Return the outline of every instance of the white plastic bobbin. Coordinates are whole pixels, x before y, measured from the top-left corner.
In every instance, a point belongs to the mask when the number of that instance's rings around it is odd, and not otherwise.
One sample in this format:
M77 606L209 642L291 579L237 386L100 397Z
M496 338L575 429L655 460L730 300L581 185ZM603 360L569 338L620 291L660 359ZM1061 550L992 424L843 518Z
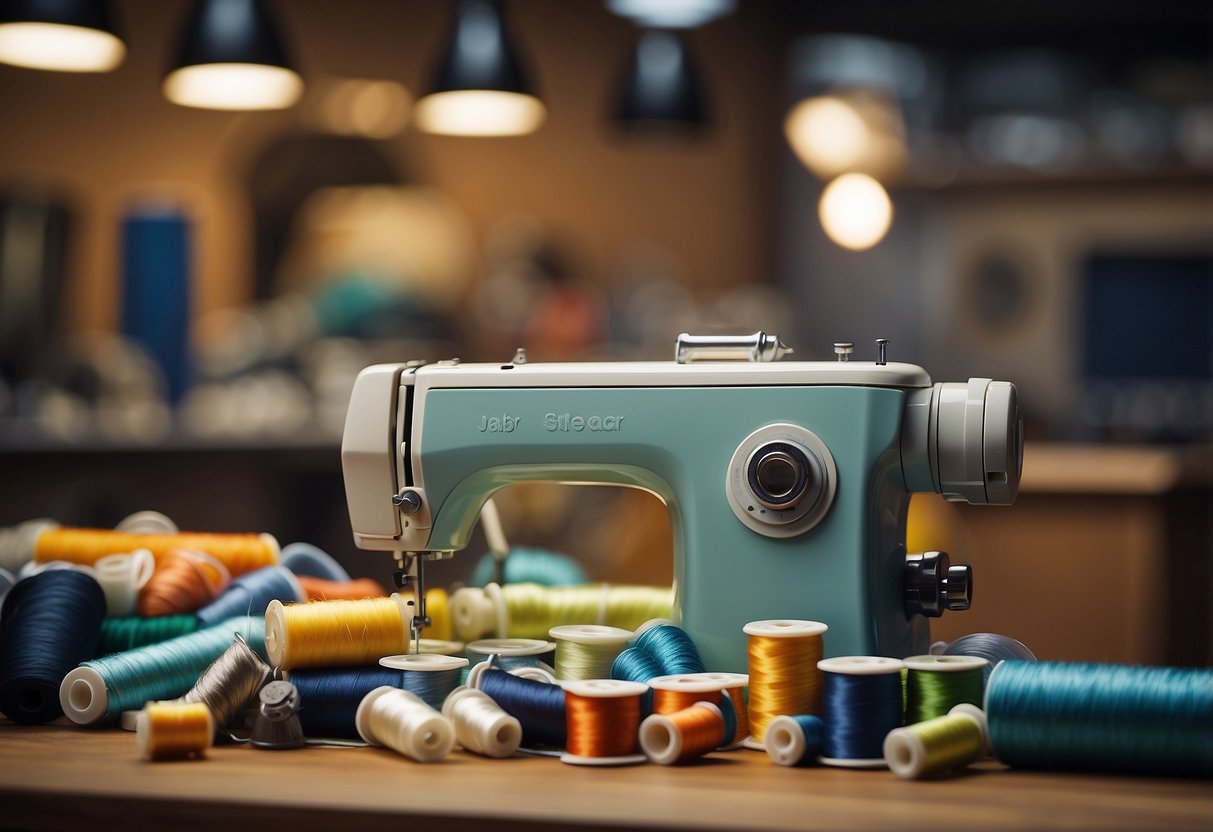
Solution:
M284 603L276 599L270 601L265 614L265 642L267 658L272 666L290 668L290 649L288 633L285 621Z
M460 685L444 701L442 712L455 726L457 742L466 750L496 758L510 757L520 747L523 733L520 721L515 717L507 713L488 695L477 689ZM469 719L469 709L479 708L479 715Z
M464 641L473 641L487 637L498 637L503 638L508 636L508 610L501 587L495 583L490 583L483 588L467 587L457 590L451 598L450 603L453 627L456 635Z
M905 665L902 660L877 656L846 656L824 659L818 662L818 669L826 673L834 673L844 675L881 675L900 674ZM829 758L822 756L819 761L823 764L837 767L856 768L886 768L885 758Z
M179 529L173 520L162 513L152 510L144 510L128 515L115 526L115 531L129 533L173 535L179 533Z
M750 636L774 638L807 638L824 635L828 630L828 625L818 621L794 619L769 619L750 622L743 626L743 632ZM753 750L765 750L765 745L751 735L741 742L744 747Z
M455 730L450 720L410 692L386 685L373 690L362 699L356 713L355 722L359 735L369 744L389 747L404 755L421 762L429 762L441 759L449 753L455 743ZM376 730L374 714L376 703L392 700L405 708L413 710L415 718L410 732L396 731L389 736L386 731L382 735Z
M543 655L552 652L556 647L555 642L539 639L502 638L498 639L482 639L469 643L466 647L466 651L485 657L495 655L505 658L514 658Z
M93 565L94 577L100 585L106 597L108 617L122 617L131 615L135 611L138 593L147 583L155 569L154 557L149 549L138 549L130 553L116 553L99 558Z
M644 694L648 689L647 685L637 682L607 679L562 681L560 684L567 693L586 698L619 698L638 697ZM642 763L648 758L643 754L625 755L613 757L589 757L566 752L560 755L561 761L569 764L595 766L628 765Z
M65 715L74 723L80 725L93 725L105 716L108 705L108 694L103 677L94 668L87 666L80 666L69 672L64 678L60 685L59 695L61 707Z
M655 677L647 681L648 686L656 690L676 691L690 693L703 693L722 692L726 685L727 678L740 674L731 674L712 672L675 674Z
M676 762L683 751L684 739L681 733L666 714L653 714L642 721L639 731L639 743L646 757L652 762L662 765L670 765ZM710 709L723 721L723 716L719 707L709 702L701 701L694 703L691 707Z
M989 663L987 659L980 657L957 655L920 655L907 658L903 660L904 666L910 670L932 672L958 672L979 670L983 672Z
M456 670L470 665L468 659L440 654L433 654L422 653L418 654L405 654L382 657L378 663L385 668L407 671L434 672Z
M766 729L764 736L765 749L772 761L779 765L789 767L798 765L807 753L807 739L801 726L789 715L780 715L771 720Z
M883 746L886 763L892 772L903 779L916 779L923 776L926 770L929 753L921 738L907 726L892 731L887 735ZM973 722L981 733L982 757L988 757L992 754L987 719L985 714L980 708L968 703L962 703L953 707L946 716L938 719L966 718Z

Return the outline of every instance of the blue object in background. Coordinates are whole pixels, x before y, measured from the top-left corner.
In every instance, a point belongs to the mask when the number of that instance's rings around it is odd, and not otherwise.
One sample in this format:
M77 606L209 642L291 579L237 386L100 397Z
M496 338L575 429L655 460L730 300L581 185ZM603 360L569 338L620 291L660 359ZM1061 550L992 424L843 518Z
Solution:
M165 377L167 397L174 403L180 401L191 381L191 366L189 344L190 290L192 261L189 218L176 210L161 208L136 208L123 220L122 241L122 277L121 320L122 332L143 345L159 364Z

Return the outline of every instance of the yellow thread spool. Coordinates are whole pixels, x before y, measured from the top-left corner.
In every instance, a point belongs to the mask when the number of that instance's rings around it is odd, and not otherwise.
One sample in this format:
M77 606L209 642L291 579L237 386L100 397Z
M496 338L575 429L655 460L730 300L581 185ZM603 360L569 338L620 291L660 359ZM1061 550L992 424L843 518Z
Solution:
M411 611L399 594L388 597L350 601L322 601L285 605L275 599L266 610L266 650L271 664L284 670L296 668L376 664L381 657L409 652Z
M766 728L775 717L784 714L820 714L821 674L816 665L823 655L822 636L828 628L824 623L799 620L775 619L747 623L743 629L748 636L747 647L749 678L749 705L748 714L751 736L745 743L748 748L762 749Z
M59 560L90 566L101 558L111 554L132 552L139 549L149 549L158 563L175 550L195 550L205 552L223 564L233 577L278 563L279 546L275 538L268 534L179 533L175 534L133 533L98 529L52 527L40 532L34 544L34 561L45 562Z
M491 637L544 638L552 627L570 624L597 624L633 630L649 619L670 617L674 599L673 589L647 586L597 584L571 587L549 587L527 583L510 584L504 587L491 583L484 588L462 588L451 599L452 619L456 637L468 642Z
M431 619L431 624L422 631L422 637L440 641L452 641L452 621L449 598L445 590L437 587L426 592L426 615Z
M972 704L962 703L952 708L948 714L891 731L884 740L883 749L886 764L898 776L904 779L919 779L935 776L978 760L990 753L988 725L984 712Z
M212 714L204 703L165 702L147 702L136 718L136 741L140 754L153 761L182 759L204 756L205 752L213 744L214 727Z

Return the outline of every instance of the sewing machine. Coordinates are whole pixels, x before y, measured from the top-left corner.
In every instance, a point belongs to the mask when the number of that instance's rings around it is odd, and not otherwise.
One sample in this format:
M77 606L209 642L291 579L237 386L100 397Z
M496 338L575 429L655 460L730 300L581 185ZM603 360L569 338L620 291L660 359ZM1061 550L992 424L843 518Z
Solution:
M350 519L357 547L396 553L402 574L415 580L419 602L412 621L415 636L425 624L423 562L465 548L485 500L505 486L524 481L611 484L645 489L657 495L669 510L673 529L676 617L697 644L709 670L745 670L744 624L755 619L794 618L827 622L826 655L874 654L897 657L928 652L928 617L969 606L972 581L969 566L952 565L943 552L906 553L905 521L912 492L935 492L968 503L1010 504L1017 493L1022 457L1022 432L1015 385L987 379L935 384L920 366L886 361L887 340L878 341L875 361L851 360L853 344L835 344L837 362L780 361L790 350L778 337L761 333L745 336L678 336L675 362L528 363L522 350L507 364L464 364L456 360L379 365L362 370L353 389L341 448Z

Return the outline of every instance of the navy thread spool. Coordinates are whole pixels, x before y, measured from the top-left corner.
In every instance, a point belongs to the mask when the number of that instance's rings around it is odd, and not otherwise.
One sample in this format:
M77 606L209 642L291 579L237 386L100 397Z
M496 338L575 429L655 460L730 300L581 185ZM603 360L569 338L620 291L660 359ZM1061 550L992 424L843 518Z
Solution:
M349 573L330 555L317 547L307 543L297 542L282 548L278 562L295 574L342 582L350 581Z
M100 585L87 573L74 569L55 569L41 572L17 583L6 597L0 616L0 709L13 723L40 724L54 719L63 713L59 698L59 688L65 676L80 663L93 657L106 611L106 597Z
M631 646L649 653L661 669L660 675L668 675L698 673L704 672L705 668L697 648L688 634L670 622L660 619L654 619L644 623L637 630L631 642Z
M781 766L798 767L816 764L821 753L824 728L822 720L816 715L807 714L803 715L782 715L775 718L768 724L764 741L765 748L772 761Z
M302 669L289 671L288 679L297 689L299 697L298 715L304 735L310 738L356 739L358 735L355 719L358 706L366 695L377 688L384 686L403 688L403 676L402 671L370 666L323 669Z
M1004 661L992 672L986 689L985 708L994 755L1006 764L1023 768L1183 776L1213 776L1213 669L1137 667L1110 664Z
M467 667L470 662L465 658L433 654L406 654L381 658L379 664L383 667L401 671L402 679L399 687L415 695L432 708L440 711L446 698L460 683L460 670Z
M490 697L505 711L519 720L523 730L523 745L527 747L545 746L556 748L564 748L567 741L567 725L565 693L561 686L519 677L497 669L487 668L474 679L469 675L469 686L477 687Z
M886 734L902 724L902 661L884 657L853 656L823 659L816 665L823 674L823 729L821 762L826 765L857 768L885 768L883 745Z
M272 600L278 600L284 603L302 602L306 600L306 596L292 572L283 566L269 566L245 574L233 580L223 594L197 612L197 617L204 627L211 626L233 616L246 615L263 615Z

